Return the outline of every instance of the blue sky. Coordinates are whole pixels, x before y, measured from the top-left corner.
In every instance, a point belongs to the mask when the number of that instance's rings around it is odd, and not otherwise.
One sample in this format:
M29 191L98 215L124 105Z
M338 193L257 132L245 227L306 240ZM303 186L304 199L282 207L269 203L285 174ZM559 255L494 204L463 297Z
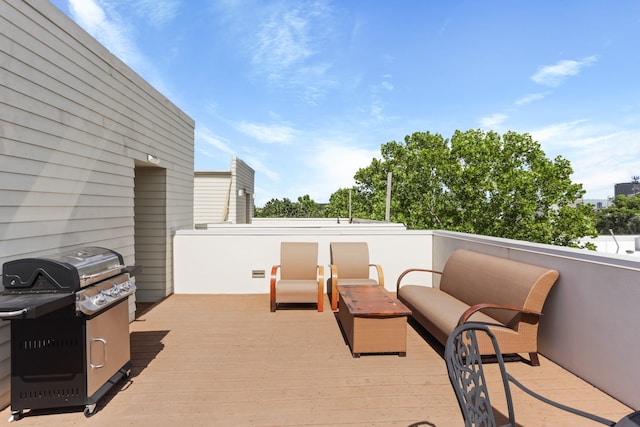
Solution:
M497 1L340 0L55 0L51 1L196 121L195 170L229 170L234 154L255 169L255 204L262 207L267 200L308 194L317 202L327 202L332 192L354 184L354 173L380 155L380 145L420 130L451 136L455 130L479 129L530 133L551 159L559 155L569 160L574 170L573 180L583 184L588 199L612 196L615 182L628 182L640 172L640 0Z

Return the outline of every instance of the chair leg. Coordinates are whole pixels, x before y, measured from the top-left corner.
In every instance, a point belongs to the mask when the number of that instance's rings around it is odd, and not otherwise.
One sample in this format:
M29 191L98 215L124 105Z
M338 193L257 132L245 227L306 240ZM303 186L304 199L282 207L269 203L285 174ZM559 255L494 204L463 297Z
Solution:
M271 300L270 305L270 310L271 312L275 312L276 310L276 305L277 305L275 301Z
M540 366L540 364L538 354L537 352L530 352L529 354L532 367L533 366Z

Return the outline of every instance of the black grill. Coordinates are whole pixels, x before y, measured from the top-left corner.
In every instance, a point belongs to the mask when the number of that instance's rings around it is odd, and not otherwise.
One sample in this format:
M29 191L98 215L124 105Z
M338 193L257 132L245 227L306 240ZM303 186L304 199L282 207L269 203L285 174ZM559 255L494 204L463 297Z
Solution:
M94 414L97 402L112 386L129 375L131 369L129 336L128 297L135 292L136 286L130 279L139 268L123 266L123 257L115 251L94 247L85 247L43 258L28 258L10 261L3 265L2 279L5 289L0 296L0 319L11 321L11 401L12 417L15 421L24 415L24 410L79 406L85 405L84 413L87 417Z
M13 411L71 406L80 406L85 404L86 394L85 363L82 319L75 317L56 317L45 320L39 319L25 319L12 322L11 343L12 370L11 385L11 405Z

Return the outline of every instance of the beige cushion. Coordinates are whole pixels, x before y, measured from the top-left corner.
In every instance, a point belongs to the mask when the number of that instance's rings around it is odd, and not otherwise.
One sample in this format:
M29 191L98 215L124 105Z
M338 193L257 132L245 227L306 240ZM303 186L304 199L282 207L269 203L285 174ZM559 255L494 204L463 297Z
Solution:
M332 242L330 245L330 250L331 264L337 266L338 275L341 285L345 279L361 279L369 277L369 256L367 242Z
M281 268L280 276L281 280L298 280L302 279L313 280L317 280L318 250L318 242L281 242L280 262Z
M276 284L276 301L279 303L289 303L293 302L305 303L307 302L314 303L318 302L318 242L282 242L280 253L280 279Z
M318 299L318 284L317 280L308 280L304 281L298 280L281 280L277 282L276 289L276 299L278 303L317 303Z
M440 289L470 306L482 303L490 303L519 306L533 311L540 312L549 291L558 276L557 271L542 267L523 263L467 250L457 250L450 256L445 265L440 282ZM490 314L503 324L508 324L513 321L518 313L503 310L494 312Z
M444 343L449 335L457 325L460 317L465 310L469 308L469 305L446 293L434 288L417 285L405 285L400 288L401 300L411 308L413 314L424 314L423 318L417 319L439 342ZM491 323L496 323L496 320L485 314L478 312L473 315L471 319L475 321Z

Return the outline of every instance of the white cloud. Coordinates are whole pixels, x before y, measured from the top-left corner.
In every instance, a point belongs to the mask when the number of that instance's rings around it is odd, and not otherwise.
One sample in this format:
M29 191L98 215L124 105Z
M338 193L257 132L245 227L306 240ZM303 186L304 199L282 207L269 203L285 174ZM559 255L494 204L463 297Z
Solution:
M530 78L535 82L546 86L557 87L569 76L574 76L580 73L582 69L595 63L597 60L597 56L590 56L578 61L572 60L563 60L554 65L544 66L535 74Z
M287 144L291 143L295 135L295 131L292 127L284 125L264 125L245 122L239 122L236 127L239 131L259 141L267 143L276 143Z
M394 89L394 85L392 83L385 81L384 80L381 84L381 87L386 90L391 91Z
M180 0L135 0L134 7L137 13L137 15L145 19L153 25L159 27L173 20L180 5Z
M195 141L202 141L215 149L231 155L235 154L235 151L221 138L213 134L206 128L201 128L203 129L196 128L194 137Z
M303 100L314 106L338 81L329 74L334 64L323 59L322 53L331 49L336 36L335 32L337 16L327 0L311 0L303 2L256 2L246 3L230 1L216 3L219 11L217 16L229 30L237 34L241 53L250 59L253 68L250 74L255 78L265 79L269 85L279 88L293 89Z
M495 128L499 127L509 118L506 114L497 113L490 116L481 118L480 121L482 128Z
M580 125L587 122L586 120L574 120L574 121L558 123L546 126L531 132L532 137L540 142L545 141L545 143L555 149L565 147L568 145L568 140L575 140L575 136L578 131Z
M115 10L121 3L104 0L69 0L69 8L72 19L106 48L115 56L126 64L141 76L160 92L171 99L175 98L153 65L143 55L135 42L135 36L136 26L126 19ZM175 0L158 0L158 4L148 6L153 2L146 0L139 0L143 7L162 10L172 4ZM168 15L163 15L164 19L168 19Z
M309 176L313 179L304 183L305 191L299 194L310 194L312 198L318 202L328 202L330 195L340 188L347 188L355 185L354 174L361 168L369 166L374 157L380 157L380 151L367 148L359 145L356 141L346 137L339 138L319 139L314 146L315 156L308 158L306 166L311 172Z
M587 120L576 120L574 121L554 124L531 132L532 137L540 143L548 158L554 158L559 154L570 162L574 172L572 178L574 182L581 183L587 192L586 198L605 198L612 195L614 184L620 182L628 182L632 176L640 172L640 129L622 129L609 125L598 124Z
M75 21L116 56L133 68L134 68L142 63L141 56L137 49L131 41L132 39L129 28L111 11L108 16L101 4L93 0L69 0L70 11Z
M267 173L271 169L287 168L286 174L288 179L284 182L276 172L270 172L278 176L267 176L272 180L278 182L270 182L257 176L256 183L260 185L260 191L256 190L256 205L261 206L273 198L281 199L286 197L297 201L297 197L307 194L315 201L319 203L328 202L331 194L341 188L347 188L355 185L354 176L358 169L369 166L373 158L381 156L379 150L371 150L361 145L358 138L344 134L332 135L320 134L306 134L305 140L310 141L308 145L295 147L279 153L270 152L272 159L269 163L269 168L265 167L256 156L250 156L242 159L258 172Z
M252 156L245 156L243 159L249 166L257 172L264 174L267 178L273 181L279 180L280 174L266 166L261 160L256 157Z
M307 58L314 53L311 45L310 22L301 9L290 9L284 10L279 8L273 11L268 19L261 25L256 35L256 48L253 59L255 63L268 66L274 71L286 68Z
M549 94L549 92L545 92L543 93L536 93L528 94L516 100L514 103L517 106L521 106L542 99L547 95Z

